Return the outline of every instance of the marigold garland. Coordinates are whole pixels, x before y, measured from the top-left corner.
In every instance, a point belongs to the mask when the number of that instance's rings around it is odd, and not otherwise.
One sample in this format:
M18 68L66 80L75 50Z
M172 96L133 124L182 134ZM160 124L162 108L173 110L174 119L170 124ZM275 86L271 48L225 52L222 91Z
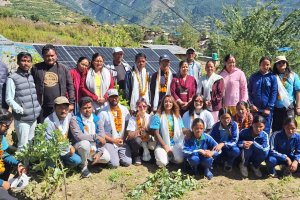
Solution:
M234 120L238 123L239 130L241 130L245 128L249 128L250 126L249 122L250 120L250 115L248 114L246 114L245 120L243 123L243 119L240 119L237 114L234 116Z
M0 174L4 173L5 171L5 167L3 159L3 155L4 151L2 149L2 136L0 136Z
M173 138L174 136L174 126L172 127L170 122L169 117L167 117L168 123L168 129L170 138Z
M162 88L159 82L158 85L159 83L159 92L163 92L166 93L167 91L167 87L169 74L169 70L168 69L165 73L165 84L164 84ZM157 76L157 80L159 78L161 78Z
M122 114L121 110L119 106L118 105L115 109L111 108L110 108L112 115L113 113L115 126L117 132L120 133L122 130Z
M136 118L137 127L138 129L145 128L145 120L144 118L143 123L140 116L138 114ZM145 132L145 133L141 135L141 138L143 142L147 142L149 139L149 134Z
M135 70L136 75L139 86L139 94L141 97L145 95L147 91L149 78L147 74L146 76L146 82L144 87L144 91L143 89L140 78L139 74L137 70Z

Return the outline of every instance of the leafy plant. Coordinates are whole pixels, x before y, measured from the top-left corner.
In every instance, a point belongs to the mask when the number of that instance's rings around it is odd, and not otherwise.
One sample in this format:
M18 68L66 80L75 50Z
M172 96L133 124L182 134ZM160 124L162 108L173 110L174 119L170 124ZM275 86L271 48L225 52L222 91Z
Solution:
M158 170L153 174L149 176L147 180L143 183L137 186L131 191L126 195L127 199L142 199L142 196L145 194L151 195L154 199L158 200L167 199L177 198L181 196L185 193L196 189L198 185L196 180L192 176L182 174L181 170L170 172L165 168L163 168Z

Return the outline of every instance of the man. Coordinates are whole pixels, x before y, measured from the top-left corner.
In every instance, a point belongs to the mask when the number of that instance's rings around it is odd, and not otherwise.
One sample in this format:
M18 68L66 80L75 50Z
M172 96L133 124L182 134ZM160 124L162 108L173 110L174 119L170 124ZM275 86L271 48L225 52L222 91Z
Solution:
M187 48L186 55L186 59L189 65L189 75L193 76L196 80L198 84L198 82L201 76L202 70L202 68L199 62L195 61L196 54L195 49L191 48L189 48L188 50Z
M152 109L155 113L156 112L159 104L163 97L167 94L171 94L170 90L170 86L173 76L173 75L170 69L169 70L170 64L170 59L168 55L163 55L159 57L159 62L160 66L159 70L152 75L151 80L150 86L151 96L151 103Z
M45 120L45 123L47 123L46 135L46 139L48 140L52 138L53 131L58 129L61 133L63 138L67 139L68 138L68 134L70 123L72 116L70 112L69 114L69 108L70 104L67 98L63 96L59 96L61 97L57 97L54 101L54 112L48 116ZM75 153L75 148L71 145L66 146L68 147L63 146L61 149L61 158L64 163L65 164L71 166L77 166L81 163L81 159L80 156Z
M107 67L110 71L115 80L118 84L119 85L119 89L121 89L125 90L125 76L126 72L130 70L131 68L127 63L123 62L123 59L124 53L122 49L123 48L117 47L113 49L113 64L111 65L107 65Z
M93 100L89 97L82 97L79 102L79 111L76 115L72 117L70 125L70 130L73 144L75 148L80 156L82 160L81 166L82 168L82 172L81 176L84 178L90 176L91 174L87 167L88 165L88 159L95 162L92 164L99 163L108 163L110 159L110 156L107 150L103 147L106 142L105 139L105 134L102 121L100 121L100 118L93 113Z
M42 107L42 111L38 119L38 123L42 123L47 116L53 112L53 103L54 99L60 96L67 96L72 104L70 107L71 111L74 108L73 105L75 101L74 88L72 79L69 72L65 66L57 61L57 53L55 47L50 44L46 44L42 50L42 54L44 61L33 66L32 71L32 75L34 79L35 84L39 102Z
M126 76L125 80L126 86L126 97L130 104L130 108L132 112L137 110L136 106L136 102L141 98L145 99L147 103L147 105L150 105L149 92L149 85L150 76L146 69L146 65L147 61L146 59L146 55L142 53L138 53L135 57L135 61L136 65L132 68L132 70L126 72Z
M33 78L29 71L32 65L32 56L26 52L22 52L17 55L17 63L19 67L16 72L11 74L7 79L6 94L6 103L12 108L12 112L14 119L14 125L18 140L18 149L20 150L33 139L38 116L39 116L41 109L40 105L37 99L36 89Z
M109 165L112 167L117 167L121 164L124 166L128 166L132 164L131 154L130 149L125 140L124 134L130 117L129 111L126 107L119 104L119 97L117 89L110 89L108 92L108 99L109 105L103 108L99 115L100 119L104 122L104 129L106 134L105 138L107 142L105 145L105 147L108 151L110 155L110 160Z
M1 93L0 100L0 106L1 108L5 108L8 109L8 107L5 101L5 90L6 92L5 88L8 75L8 69L6 65L1 60L0 63L0 95Z

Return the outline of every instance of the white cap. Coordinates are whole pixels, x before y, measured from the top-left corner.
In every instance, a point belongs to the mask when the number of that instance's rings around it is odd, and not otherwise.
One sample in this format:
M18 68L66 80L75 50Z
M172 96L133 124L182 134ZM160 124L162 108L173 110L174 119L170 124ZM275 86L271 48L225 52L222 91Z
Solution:
M113 49L113 53L123 52L122 48L118 47L116 47Z

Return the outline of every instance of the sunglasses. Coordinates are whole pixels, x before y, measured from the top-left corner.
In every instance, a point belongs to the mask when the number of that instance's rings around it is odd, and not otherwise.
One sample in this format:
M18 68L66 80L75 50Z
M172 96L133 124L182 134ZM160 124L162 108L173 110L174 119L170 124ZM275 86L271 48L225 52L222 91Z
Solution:
M142 109L143 107L144 109L148 107L149 106L143 105L145 106L141 105L137 107Z

